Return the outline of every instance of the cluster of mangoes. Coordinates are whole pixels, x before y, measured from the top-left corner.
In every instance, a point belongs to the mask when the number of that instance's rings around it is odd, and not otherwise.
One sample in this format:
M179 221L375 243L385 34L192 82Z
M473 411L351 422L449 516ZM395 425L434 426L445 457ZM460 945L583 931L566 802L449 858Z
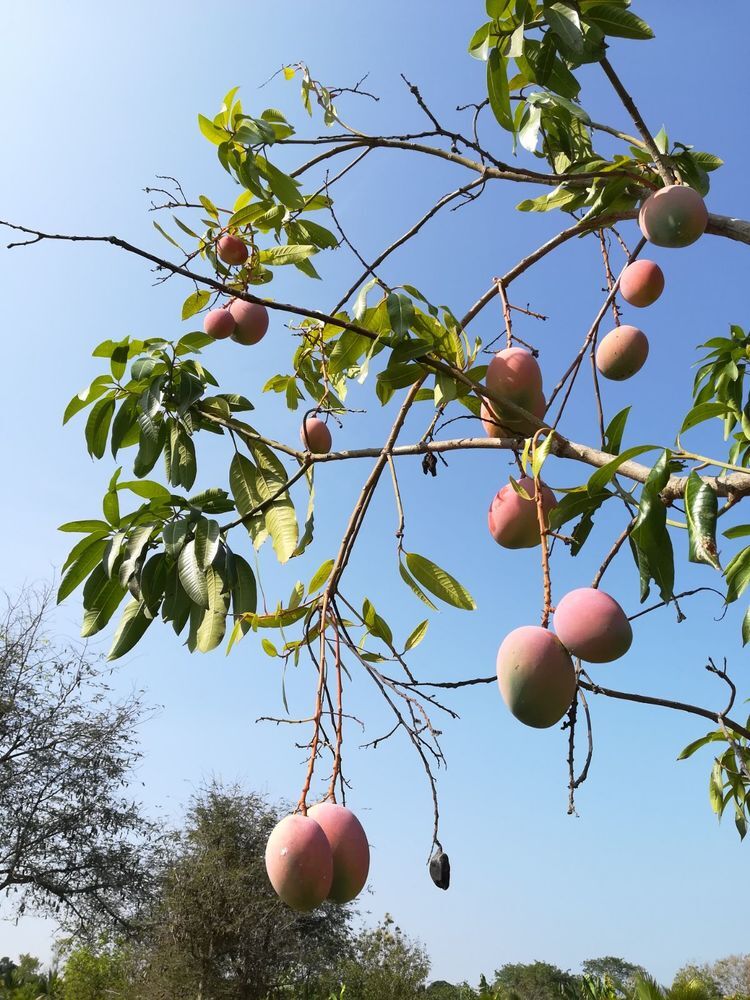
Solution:
M593 663L611 662L626 654L632 642L632 627L622 608L611 596L596 588L580 588L568 592L558 604L553 617L554 632L540 626L523 626L512 631L501 643L497 658L497 675L501 693L512 714L525 724L537 728L551 727L563 718L576 694L576 673L573 658ZM706 229L709 214L698 192L682 185L670 185L655 192L642 203L638 222L644 237L656 246L672 248L685 247L696 241ZM503 547L515 549L539 546L541 535L535 480L525 477L500 489L489 506L488 525L492 537ZM510 347L497 353L488 366L485 386L541 419L545 412L542 373L534 356L523 348ZM648 352L648 340L641 330L631 325L619 325L602 339L596 353L597 370L606 378L621 381L634 375L644 365ZM618 290L626 302L640 308L653 304L664 291L664 274L656 263L638 259L623 269ZM494 438L529 432L522 422L503 413L501 407L482 402L481 418L486 433ZM540 481L542 523L547 526L550 511L558 504L554 493Z
M708 214L702 198L694 189L683 185L669 185L651 194L644 202L639 213L639 226L644 237L654 245L667 248L682 248L694 243L705 231L708 221ZM649 350L648 340L642 329L628 324L617 326L600 341L596 354L596 366L601 375L611 380L623 381L637 373L645 364ZM648 260L636 260L627 266L621 275L619 290L624 300L635 307L642 308L652 305L663 292L665 284L664 274L657 264Z
M357 898L367 880L370 858L368 841L363 827L353 812L344 806L326 800L308 808L306 815L298 813L287 816L276 825L267 842L265 860L268 877L276 893L285 903L298 912L310 912L327 900L342 904Z
M240 344L248 346L258 344L269 328L269 316L265 305L234 298L227 305L215 308L206 313L203 320L204 332L215 340L231 339ZM300 429L300 437L306 451L316 454L327 454L332 448L332 437L328 424L314 416L305 418ZM249 258L249 249L242 239L230 233L224 233L216 242L216 253L220 259L231 266L242 266Z

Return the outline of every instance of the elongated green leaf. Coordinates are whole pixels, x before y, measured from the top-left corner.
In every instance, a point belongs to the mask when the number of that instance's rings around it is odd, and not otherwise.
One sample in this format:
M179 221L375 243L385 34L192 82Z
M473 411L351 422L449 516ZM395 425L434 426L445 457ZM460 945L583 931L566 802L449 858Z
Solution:
M179 580L186 593L193 603L203 608L208 607L208 593L206 575L199 566L195 550L195 542L192 540L185 544L180 553L178 561Z
M205 570L213 563L219 548L219 524L213 519L201 518L197 524L195 532L195 554L200 569Z
M680 434L697 425L713 417L724 417L728 410L728 405L724 402L705 402L699 404L691 409L687 414L684 419L680 430Z
M125 489L145 499L155 499L166 502L169 502L171 495L168 489L161 484L154 481L146 480L137 480L135 481L125 481L117 483L117 489L121 490Z
M84 587L83 596L84 614L81 632L82 637L88 637L97 633L106 626L125 595L126 589L121 586L117 577L109 578L100 563L90 575Z
M569 521L578 516L591 515L607 500L616 494L606 490L602 490L593 494L589 493L586 487L582 487L564 495L556 507L551 510L549 516L550 527L554 530L558 529Z
M309 593L314 593L326 582L329 577L334 564L334 559L329 559L323 562L310 581L308 588Z
M115 398L110 395L94 404L88 418L85 430L85 437L89 454L99 460L103 457L106 445L110 425L115 407Z
M738 599L744 592L750 583L750 546L747 546L735 555L728 564L725 570L725 575L728 587L726 601L731 603Z
M744 616L741 629L742 631L742 635L743 647L750 641L750 607L748 607Z
M57 603L60 603L79 586L101 560L107 543L105 535L98 533L81 540L71 553L75 558L66 565L66 571L61 581L57 596Z
M182 319L186 320L200 312L208 303L211 297L210 292L204 289L200 289L189 295L183 304L182 309Z
M208 140L217 146L227 141L229 137L229 133L223 128L217 125L205 116L198 114L198 124L201 132Z
M674 560L672 544L666 524L667 510L659 495L669 479L671 454L666 449L651 471L641 493L638 514L630 538L635 547L641 582L641 602L649 596L651 579L658 585L662 600L668 601L673 597L674 579Z
M513 133L515 129L513 115L511 107L507 74L507 61L496 47L490 51L487 63L487 82L488 94L491 108L496 119L503 128Z
M453 577L426 557L413 553L406 553L405 556L408 569L418 583L432 594L454 607L466 610L474 610L476 606L474 599L464 587Z
M317 246L305 244L295 244L293 245L276 246L262 250L259 255L259 262L271 266L278 266L302 263L317 252Z
M437 611L437 607L423 590L419 586L410 574L403 562L399 558L399 571L402 578L421 601L433 610Z
M399 338L406 338L414 319L414 308L411 300L407 296L397 292L392 292L387 295L386 304L387 310L392 330Z
M685 508L689 539L689 561L708 564L720 570L716 541L716 529L718 510L718 502L716 494L701 478L694 470L688 478L685 494Z
M68 522L60 526L58 530L63 532L82 533L92 533L98 531L107 533L111 530L108 522L100 520L90 519L92 520L81 520Z
M589 493L593 494L602 490L613 478L622 464L648 451L657 449L659 445L643 445L630 448L623 452L619 456L596 471L588 480L587 487Z
M201 618L194 631L191 616L191 635L188 641L188 647L204 653L215 649L223 640L226 629L226 620L229 608L230 597L223 574L214 567L209 567L206 571L206 579L208 603L208 607L200 616L196 614L195 619Z
M605 450L612 454L619 454L626 424L631 408L632 407L628 406L616 414L609 423L605 431Z
M235 580L231 590L232 604L232 613L235 618L242 615L255 613L257 606L257 587L255 577L251 567L241 556L234 554L234 562ZM237 627L243 635L251 626L244 620L237 620Z
M236 453L230 464L229 480L233 498L240 516L245 519L244 524L253 539L256 546L260 545L266 536L265 523L262 513L254 514L260 503L260 496L257 484L258 478L258 471L255 465L243 455Z
M565 3L557 2L544 7L544 16L552 31L556 35L564 50L575 56L582 54L584 47L584 37L581 29L580 18L577 11Z
M713 742L720 742L726 739L723 733L719 730L710 733L694 741L684 748L678 756L676 760L683 760L692 756L696 751Z
M111 387L112 381L110 375L101 375L96 377L88 387L82 390L71 399L65 410L63 418L63 424L66 424L71 418L75 414L102 396L107 389Z
M279 562L284 563L294 554L298 541L298 526L294 506L288 492L277 495L287 481L286 470L273 451L264 445L253 442L252 449L257 465L255 483L261 502L269 501L272 497L276 497L264 511L265 524L271 538Z
M162 533L167 556L173 561L177 559L181 551L190 530L190 521L186 519L182 519L169 522L163 525Z
M417 625L408 637L405 644L404 651L410 650L418 645L424 639L428 629L429 624L429 620L424 620Z
M647 40L654 38L654 33L648 24L639 17L631 12L613 4L604 3L586 9L584 16L587 22L596 26L606 35L639 40Z
M147 612L144 602L132 599L126 606L114 637L113 643L107 658L111 660L117 659L132 649L141 638L153 619Z

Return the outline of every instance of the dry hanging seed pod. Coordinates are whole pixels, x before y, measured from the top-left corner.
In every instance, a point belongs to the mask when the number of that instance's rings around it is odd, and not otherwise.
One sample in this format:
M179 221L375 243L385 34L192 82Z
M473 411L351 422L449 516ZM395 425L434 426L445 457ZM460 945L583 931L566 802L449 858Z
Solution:
M429 865L429 871L431 879L438 888L445 890L449 889L450 881L450 863L448 855L439 847L430 860Z

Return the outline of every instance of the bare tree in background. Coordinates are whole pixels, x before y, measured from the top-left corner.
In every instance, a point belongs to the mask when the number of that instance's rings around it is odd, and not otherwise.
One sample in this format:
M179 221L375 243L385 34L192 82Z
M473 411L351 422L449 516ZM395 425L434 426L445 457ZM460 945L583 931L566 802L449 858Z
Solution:
M29 908L57 915L79 929L96 925L101 920L124 925L136 899L147 890L152 866L144 862L157 843L154 826L145 819L128 789L139 754L135 733L145 711L140 692L115 703L103 674L84 650L57 642L48 634L46 616L50 595L47 591L25 590L15 599L7 598L0 623L0 886L18 914Z

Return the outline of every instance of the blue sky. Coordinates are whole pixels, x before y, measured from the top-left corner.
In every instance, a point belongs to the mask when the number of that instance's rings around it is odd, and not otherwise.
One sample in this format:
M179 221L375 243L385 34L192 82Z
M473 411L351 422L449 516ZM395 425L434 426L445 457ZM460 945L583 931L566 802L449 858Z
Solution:
M706 730L696 719L594 699L595 757L589 781L578 794L579 818L566 816L565 734L527 730L508 715L494 686L459 693L453 702L463 718L443 728L449 769L440 776L442 840L452 859L455 882L447 894L434 889L423 866L432 831L430 802L419 762L404 741L361 752L356 730L346 733L351 797L373 843L372 890L362 903L368 920L389 913L428 947L435 977L474 980L505 962L543 959L569 968L600 954L621 954L668 980L678 965L747 949L743 927L719 901L722 885L738 898L749 888L745 855L730 821L718 827L707 802L708 756L677 764L678 750ZM142 188L164 173L177 175L188 193L226 200L233 189L196 127L196 112L213 115L227 89L240 83L246 109L280 106L300 129L317 131L301 110L297 84L277 79L257 90L284 63L304 59L327 84L351 85L366 72L380 104L352 98L340 104L346 118L370 131L420 130L425 124L398 76L403 71L447 122L462 122L454 106L482 98L484 68L466 55L466 42L483 17L483 4L384 0L377 9L330 0L312 3L154 5L139 1L115 9L83 0L71 5L35 1L6 10L0 96L6 151L0 162L0 217L56 232L118 235L160 253L170 250L152 228ZM66 400L100 370L90 350L105 337L181 335L180 305L188 290L173 280L155 289L145 263L104 246L45 244L1 253L4 378L0 407L6 488L0 495L1 585L9 590L52 577L64 560L69 537L55 532L62 521L95 515L113 463L88 460L80 422L60 426ZM291 800L297 796L304 765L287 729L253 724L257 716L282 711L278 668L250 637L232 653L192 658L166 628L153 628L115 676L119 689L145 686L159 713L144 727L140 793L149 807L176 818L191 792L212 775ZM535 556L498 549L486 534L486 506L509 472L507 456L485 453L452 456L435 481L404 460L399 467L407 514L407 548L432 557L460 578L477 598L478 612L441 611L413 660L417 674L438 678L492 674L497 646L509 629L537 620L541 592ZM652 127L725 158L708 200L711 210L747 218L744 169L747 141L737 123L750 11L716 14L727 35L706 29L704 5L688 0L697 17L675 17L668 5L645 1L638 6L658 33L653 43L614 45L612 59ZM625 312L652 340L648 365L633 382L606 385L606 412L635 406L625 443L670 442L688 403L697 344L745 318L744 248L709 237L687 251L650 253L666 269L667 291L651 310ZM524 186L496 184L474 205L443 216L382 270L387 281L411 283L460 314L509 266L564 224L563 218L520 215L513 205L536 192ZM702 669L707 656L727 656L744 696L746 657L739 644L739 608L717 626L718 601L710 596L694 597L680 626L669 611L638 620L633 648L623 661L596 669L601 682L719 707L726 694ZM412 224L439 197L465 181L464 173L393 151L374 154L338 188L337 213L363 253L371 257ZM569 245L514 287L512 298L550 316L546 324L518 320L517 332L542 348L546 385L554 384L588 328L603 296L599 246L590 239ZM403 638L423 616L423 608L398 581L395 558L395 509L385 480L345 580L345 592L357 600L367 595ZM269 375L286 370L295 342L278 316L258 349L214 345L206 359L230 391L244 392L257 403L256 425L287 441L296 440L298 417L259 390ZM332 555L369 463L325 467L317 478L317 535L304 562L279 570L263 551L264 583L275 600ZM280 271L269 294L328 309L361 268L343 248L321 263L322 283ZM604 518L578 559L557 561L555 593L588 583L619 525ZM342 446L376 445L389 420L365 391L366 414L350 416L335 441ZM0 926L0 952L47 951L50 927L26 920ZM594 68L584 71L583 101L593 118L631 129ZM607 576L607 588L632 613L639 599L633 566L624 552ZM371 723L370 739L387 723L371 687L356 676L350 708ZM563 430L576 440L592 440L593 401L582 387ZM201 483L223 484L229 452L212 438L205 447ZM687 566L684 537L677 537L679 589L718 582L708 567ZM312 675L303 668L287 680L291 708L306 714ZM81 602L77 593L58 611L54 625L60 636L77 635ZM586 469L551 462L547 479L555 486L581 483ZM508 137L486 118L482 140L510 159ZM499 332L499 309L490 307L475 326L486 341ZM420 436L427 419L423 410L403 431L404 441ZM721 436L711 429L694 440L721 455ZM91 648L107 651L108 635ZM632 244L636 227L622 227Z

